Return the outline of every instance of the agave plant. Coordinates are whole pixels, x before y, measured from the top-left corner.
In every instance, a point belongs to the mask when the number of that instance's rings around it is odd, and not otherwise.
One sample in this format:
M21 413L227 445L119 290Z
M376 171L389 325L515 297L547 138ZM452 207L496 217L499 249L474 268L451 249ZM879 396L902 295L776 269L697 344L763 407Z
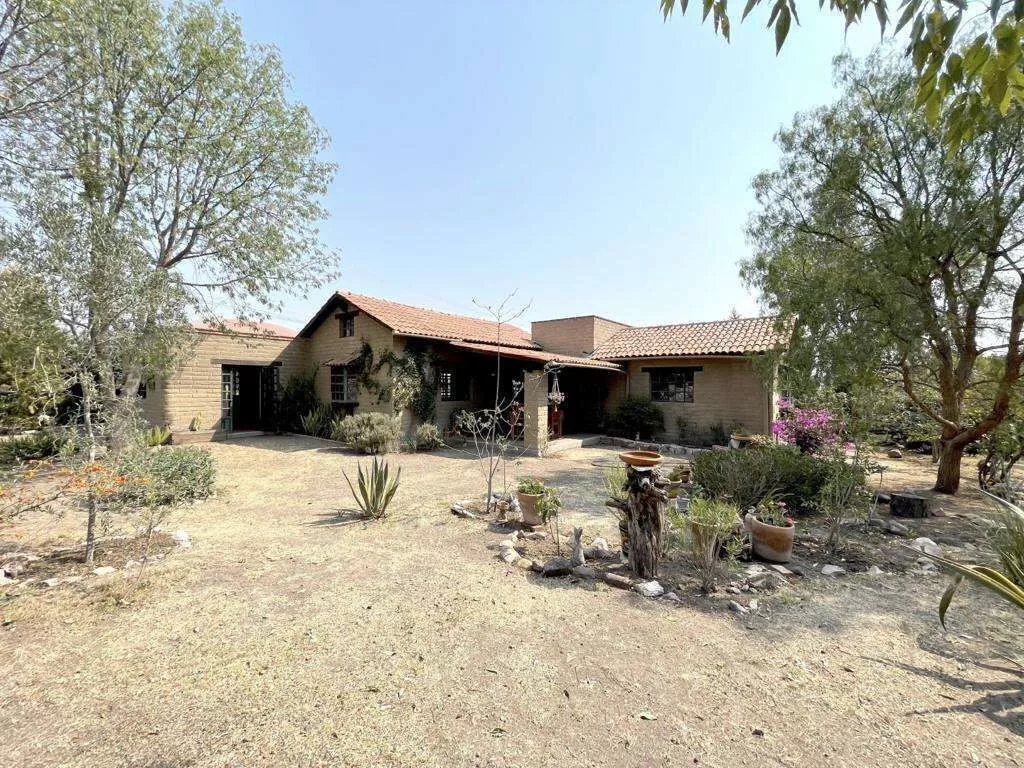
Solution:
M364 473L362 465L358 464L357 482L355 487L346 473L342 471L360 509L366 518L375 519L380 519L386 516L388 507L398 489L401 475L401 467L392 478L390 468L386 460L379 460L374 456L370 473Z
M939 602L939 618L944 629L946 612L958 588L965 578L989 590L1024 611L1024 586L1013 579L1024 575L1018 567L1024 557L1024 509L1002 498L982 491L1003 508L1005 524L995 535L995 545L1008 574L987 566L981 565L960 563L945 557L920 552L954 576Z

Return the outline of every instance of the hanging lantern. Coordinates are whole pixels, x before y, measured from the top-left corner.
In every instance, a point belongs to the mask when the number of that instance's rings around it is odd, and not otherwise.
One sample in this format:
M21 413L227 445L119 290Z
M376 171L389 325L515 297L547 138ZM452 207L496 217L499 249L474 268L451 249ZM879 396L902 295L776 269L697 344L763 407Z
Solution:
M557 406L563 403L565 399L565 395L560 391L557 372L553 374L553 379L552 388L548 395L548 399L551 404Z

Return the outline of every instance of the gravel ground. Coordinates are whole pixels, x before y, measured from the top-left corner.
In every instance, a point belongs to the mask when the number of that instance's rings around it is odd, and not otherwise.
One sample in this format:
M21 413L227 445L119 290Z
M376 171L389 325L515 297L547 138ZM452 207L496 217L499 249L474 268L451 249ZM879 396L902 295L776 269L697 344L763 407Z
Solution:
M964 590L950 612L952 634L942 633L934 611L946 579L917 574L805 579L765 599L757 615L738 616L690 593L681 605L649 600L591 582L548 580L502 565L484 545L502 537L484 521L456 519L447 512L448 502L480 494L480 471L464 453L399 456L404 478L392 518L372 524L353 519L342 469L354 470L357 457L307 437L266 437L211 445L221 474L216 498L176 512L170 526L186 528L195 543L152 565L137 587L122 573L50 589L9 588L0 633L0 753L11 766L559 766L756 765L829 766L999 766L1024 764L1024 679L995 652L1020 638L1024 623L977 590ZM564 491L567 519L616 543L614 520L600 508L600 472L591 462L609 453L594 449L542 461L524 458L517 472L541 476ZM12 534L25 549L55 547L78 536L78 520L25 519ZM970 525L952 501L940 523L948 533ZM904 459L897 482L923 478L928 466Z

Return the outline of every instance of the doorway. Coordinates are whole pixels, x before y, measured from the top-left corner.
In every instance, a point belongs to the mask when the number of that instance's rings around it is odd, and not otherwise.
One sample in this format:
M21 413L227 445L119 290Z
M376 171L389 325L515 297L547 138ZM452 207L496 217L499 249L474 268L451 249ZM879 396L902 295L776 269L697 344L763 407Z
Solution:
M278 366L238 365L221 365L222 418L221 429L226 432L261 430L274 430L276 426L276 413L278 374Z

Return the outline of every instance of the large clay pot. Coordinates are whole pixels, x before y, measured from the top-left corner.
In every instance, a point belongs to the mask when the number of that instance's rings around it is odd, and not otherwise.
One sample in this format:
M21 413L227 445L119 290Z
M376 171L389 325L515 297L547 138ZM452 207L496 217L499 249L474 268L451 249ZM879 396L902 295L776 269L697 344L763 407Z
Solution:
M752 547L754 554L769 562L784 563L791 560L794 540L795 526L782 527L768 524L757 519L755 514L748 512L745 517L746 526L751 534Z
M537 503L543 494L530 494L517 491L517 497L522 511L523 523L530 526L538 526L543 525L543 520L537 510Z

